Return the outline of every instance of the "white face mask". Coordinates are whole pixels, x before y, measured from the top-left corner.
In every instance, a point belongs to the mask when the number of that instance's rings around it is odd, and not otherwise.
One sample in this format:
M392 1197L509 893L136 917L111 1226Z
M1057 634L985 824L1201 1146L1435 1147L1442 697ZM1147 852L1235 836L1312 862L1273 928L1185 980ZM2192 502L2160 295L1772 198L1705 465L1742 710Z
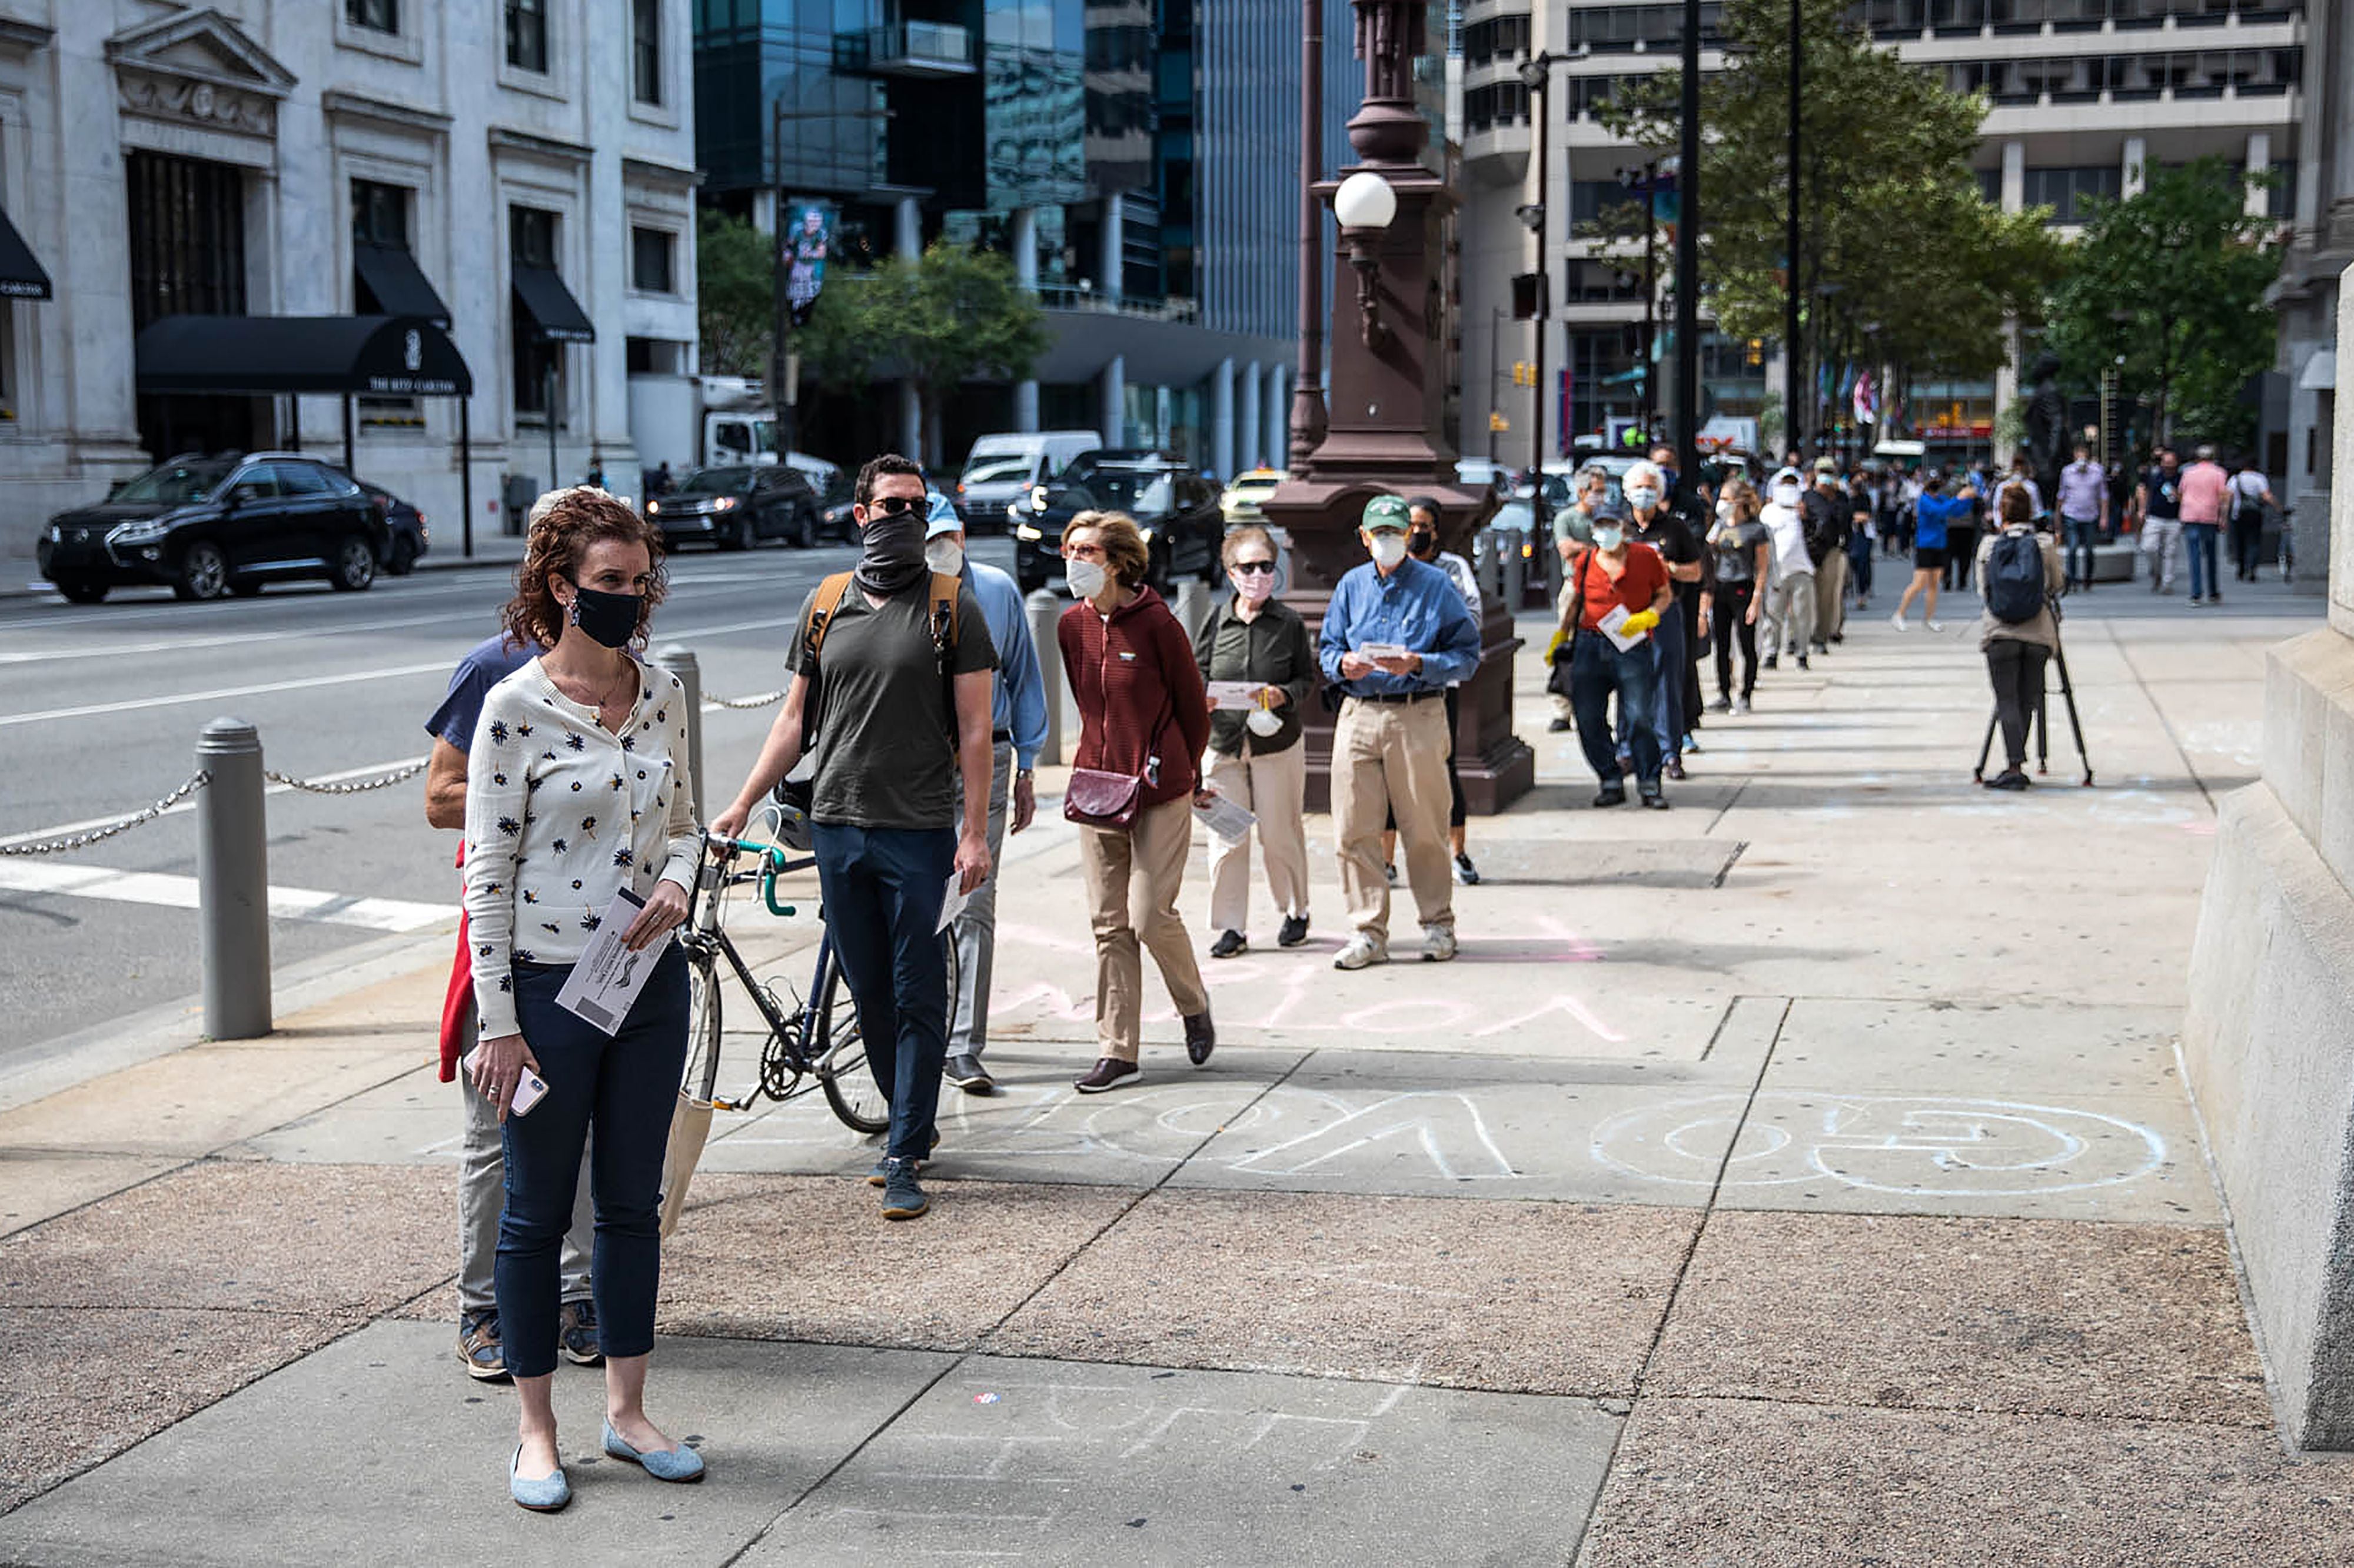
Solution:
M944 537L931 541L926 547L926 560L930 570L935 574L952 577L960 575L963 567L964 555L963 549L952 540Z
M1066 565L1066 582L1074 597L1084 599L1092 599L1103 591L1108 580L1106 568L1094 561L1074 560Z
M1597 548L1606 551L1617 549L1624 540L1623 530L1617 526L1597 525L1593 529L1593 542Z
M1733 519L1734 512L1733 503L1728 500L1720 500L1715 505L1715 514L1721 521L1729 522Z
M1659 498L1659 492L1655 488L1648 486L1637 486L1628 488L1626 493L1628 503L1636 509L1647 511L1656 505Z
M1772 493L1775 503L1787 508L1795 507L1799 502L1801 492L1797 485L1791 483L1775 485Z
M1403 535L1393 532L1385 531L1373 535L1370 547L1372 557L1379 567L1385 570L1394 568L1405 559L1407 552L1406 541Z
M1245 721L1246 728L1256 736L1269 736L1278 732L1282 726L1282 718L1271 710L1264 708L1255 708L1247 714Z

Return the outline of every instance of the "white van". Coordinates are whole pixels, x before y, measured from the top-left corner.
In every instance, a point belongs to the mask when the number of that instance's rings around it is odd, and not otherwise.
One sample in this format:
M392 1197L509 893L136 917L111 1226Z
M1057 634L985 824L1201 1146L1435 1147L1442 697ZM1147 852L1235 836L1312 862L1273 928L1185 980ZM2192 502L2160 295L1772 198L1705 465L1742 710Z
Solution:
M970 531L1006 530L1008 505L1026 499L1034 486L1050 483L1081 453L1103 448L1100 434L1092 430L1059 430L984 435L974 441L955 490L954 503Z

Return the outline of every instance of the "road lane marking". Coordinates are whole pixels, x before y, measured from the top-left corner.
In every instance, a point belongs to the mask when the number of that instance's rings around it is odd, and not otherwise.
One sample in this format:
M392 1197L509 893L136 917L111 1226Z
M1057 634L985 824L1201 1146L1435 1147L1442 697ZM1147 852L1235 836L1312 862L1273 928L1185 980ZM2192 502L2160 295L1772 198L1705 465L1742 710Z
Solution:
M0 836L0 848L86 832L118 821L130 812L114 813L6 836ZM318 776L308 781L319 784L333 784L384 775L428 759L423 755L351 768ZM185 813L195 810L194 799L179 802L157 814L158 819ZM265 786L265 796L292 793L292 785L270 784Z
M12 862L0 863L0 890L87 897L173 908L192 909L199 907L199 885L195 876L130 872L93 866ZM421 930L457 918L458 906L361 896L309 889L271 886L268 891L270 913L274 917L348 926L398 934Z

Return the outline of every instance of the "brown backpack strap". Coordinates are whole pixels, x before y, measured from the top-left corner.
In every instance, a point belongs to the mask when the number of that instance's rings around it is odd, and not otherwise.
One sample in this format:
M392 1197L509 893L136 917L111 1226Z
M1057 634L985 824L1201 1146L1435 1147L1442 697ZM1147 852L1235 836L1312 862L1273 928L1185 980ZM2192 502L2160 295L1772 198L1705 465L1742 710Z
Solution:
M928 623L931 629L935 650L944 673L948 671L959 639L960 603L958 599L962 582L959 577L932 573L929 577L929 610Z
M831 575L822 581L813 599L805 650L804 666L812 672L831 621L853 582L853 573L843 572Z

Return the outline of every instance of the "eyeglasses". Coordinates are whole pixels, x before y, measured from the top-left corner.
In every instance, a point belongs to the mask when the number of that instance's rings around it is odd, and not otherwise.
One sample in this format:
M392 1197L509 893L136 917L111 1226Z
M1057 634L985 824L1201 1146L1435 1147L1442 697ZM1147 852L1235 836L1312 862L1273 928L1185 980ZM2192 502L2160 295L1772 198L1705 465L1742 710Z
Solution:
M896 517L916 511L922 503L918 500L904 496L893 496L875 499L867 507L871 514L885 517Z
M1234 575L1266 575L1274 573L1275 564L1270 560L1250 560L1232 562L1229 570Z

